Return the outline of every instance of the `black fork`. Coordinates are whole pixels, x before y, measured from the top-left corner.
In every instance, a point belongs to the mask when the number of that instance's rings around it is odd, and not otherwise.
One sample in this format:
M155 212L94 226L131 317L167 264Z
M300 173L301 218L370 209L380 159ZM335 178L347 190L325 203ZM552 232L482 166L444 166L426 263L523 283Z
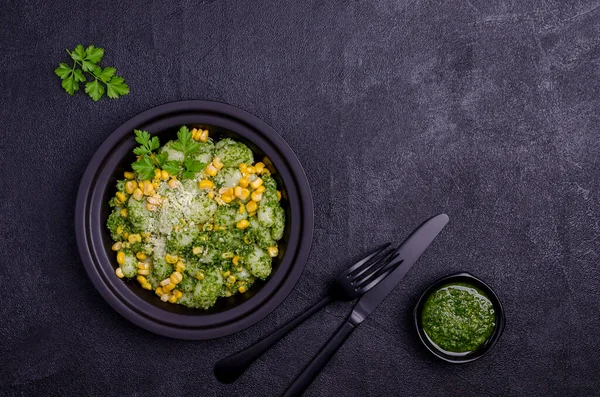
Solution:
M259 357L288 333L308 318L325 306L333 301L351 301L361 296L375 286L397 267L400 262L395 260L398 255L395 249L386 250L390 245L389 242L341 273L330 288L326 297L305 312L263 339L241 351L221 360L215 364L214 371L216 378L223 383L230 383L234 381Z

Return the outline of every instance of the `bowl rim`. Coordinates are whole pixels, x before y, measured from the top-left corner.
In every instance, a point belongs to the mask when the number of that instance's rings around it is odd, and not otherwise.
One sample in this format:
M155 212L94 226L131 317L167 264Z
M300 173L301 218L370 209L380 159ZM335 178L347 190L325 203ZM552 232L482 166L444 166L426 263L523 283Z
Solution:
M484 356L495 346L503 332L505 327L505 312L500 300L497 295L491 287L479 278L467 272L460 272L441 277L430 285L425 290L420 296L413 310L413 322L419 339L428 351L438 358L449 363L458 364L466 363L474 361ZM483 345L474 351L463 356L448 355L431 343L426 335L421 322L421 313L424 303L430 294L434 292L445 284L461 281L472 284L484 292L491 302L494 307L496 318L496 324L493 333Z
M167 103L147 110L133 117L115 129L98 148L85 170L80 184L75 207L75 229L78 248L85 269L92 282L101 295L116 311L135 324L154 333L174 338L202 340L225 336L243 330L264 318L282 302L298 281L306 264L312 243L314 224L314 208L310 189L306 175L299 161L287 143L269 126L257 117L243 110L225 103L199 100L189 100ZM235 129L228 130L245 138L263 149L267 148L283 159L275 165L277 169L284 168L288 179L284 179L287 188L292 183L297 203L290 202L292 210L297 207L298 214L292 227L299 235L291 237L297 240L294 247L283 254L282 263L286 262L286 273L278 276L277 285L269 284L277 273L267 280L264 287L266 291L259 299L255 295L242 304L220 313L194 316L169 312L139 298L134 298L125 291L125 285L119 279L117 284L105 274L108 266L112 266L112 262L107 262L99 253L106 252L107 248L97 240L97 232L102 226L94 216L98 211L99 192L98 179L104 172L105 164L121 160L112 158L113 151L134 129L153 123L192 124L188 122L174 123L173 119L189 119L196 117L218 119L225 124L239 125L240 129L247 128L250 136L260 141L260 145ZM255 299L247 314L239 310L233 317L226 314Z

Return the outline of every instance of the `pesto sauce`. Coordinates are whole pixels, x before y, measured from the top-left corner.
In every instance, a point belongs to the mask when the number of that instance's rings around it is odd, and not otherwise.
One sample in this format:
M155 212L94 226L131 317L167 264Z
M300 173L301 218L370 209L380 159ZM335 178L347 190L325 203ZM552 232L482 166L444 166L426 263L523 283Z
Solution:
M492 303L484 293L472 285L464 283L451 283L443 286L431 294L424 303L421 317L423 328L429 340L442 350L453 353L467 353L475 350L484 344L492 334L495 327L495 312Z

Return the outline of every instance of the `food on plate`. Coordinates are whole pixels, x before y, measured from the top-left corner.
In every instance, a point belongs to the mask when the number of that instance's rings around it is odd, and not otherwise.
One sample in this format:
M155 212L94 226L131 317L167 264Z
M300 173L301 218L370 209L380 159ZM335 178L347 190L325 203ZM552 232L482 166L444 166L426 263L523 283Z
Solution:
M153 291L164 301L207 310L214 305L218 298L246 292L257 279L265 280L272 272L272 258L279 256L278 241L284 236L285 214L280 204L281 194L266 161L254 163L254 153L244 144L228 138L215 142L209 136L209 130L182 126L177 135L178 139L160 145L158 137L152 137L148 132L135 130L136 140L140 145L133 150L138 157L132 165L132 171L124 172L124 179L117 181L117 193L110 200L112 211L107 220L107 226L114 242L112 249L115 253L118 266L115 271L116 277L136 280L142 288Z

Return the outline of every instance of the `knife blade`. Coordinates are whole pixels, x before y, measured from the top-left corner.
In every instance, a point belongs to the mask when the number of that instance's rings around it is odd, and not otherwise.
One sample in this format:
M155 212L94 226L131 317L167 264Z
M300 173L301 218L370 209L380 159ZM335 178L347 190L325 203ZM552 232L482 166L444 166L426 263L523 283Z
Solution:
M351 323L355 326L359 324L374 311L377 306L384 300L399 283L449 221L448 215L444 214L439 214L426 221L411 234L395 252L398 256L393 262L394 264L400 262L397 268L376 286L362 296L356 304L348 320Z

